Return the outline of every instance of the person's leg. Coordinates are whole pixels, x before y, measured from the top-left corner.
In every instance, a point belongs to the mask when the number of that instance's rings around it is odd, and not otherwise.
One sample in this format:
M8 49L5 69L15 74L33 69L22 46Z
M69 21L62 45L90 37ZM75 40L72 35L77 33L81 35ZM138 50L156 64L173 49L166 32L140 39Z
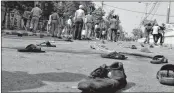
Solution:
M30 24L30 31L34 30L33 29L34 21L34 17L32 17Z
M163 37L161 33L159 33L160 43L162 46L163 42Z
M74 37L75 41L77 38L79 26L79 22L75 22L75 26Z
M113 29L109 28L109 41L112 41L112 30Z
M155 44L157 44L158 40L158 34L155 34Z
M25 18L23 19L24 25L26 28L27 20L26 18Z
M114 31L115 30L111 29L111 41L114 41Z
M55 28L54 33L55 31L55 36L58 37L57 33L58 35L58 21L56 20L55 24Z
M34 28L33 27L35 34L38 26L39 20L39 19L40 18L35 17Z
M83 21L82 19L79 23L79 27L78 34L78 39L81 40L81 34L83 25Z
M54 37L54 33L55 25L54 20L52 20L51 25L51 33L52 37Z
M114 29L114 42L118 41L117 40L117 29Z
M88 31L89 27L88 29L88 23L87 23L84 25L85 27L86 32L85 37L88 38Z
M156 40L154 39L156 39L155 34L153 34L153 38L154 42L154 44Z
M150 32L147 32L147 38L146 36L147 40L148 45L150 40L150 39L149 35L150 37Z

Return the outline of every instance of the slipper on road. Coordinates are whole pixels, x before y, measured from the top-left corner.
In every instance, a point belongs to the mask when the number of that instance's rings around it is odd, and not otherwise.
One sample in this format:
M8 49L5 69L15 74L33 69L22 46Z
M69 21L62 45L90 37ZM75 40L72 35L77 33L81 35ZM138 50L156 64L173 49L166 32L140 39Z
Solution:
M18 49L18 52L33 52L40 53L44 53L46 51L42 51L41 48L33 44L31 44L26 47L27 48L22 49Z
M162 55L158 55L154 56L150 62L150 63L155 64L157 64L168 63L168 59L166 58Z
M101 54L101 57L104 58L117 59L124 60L128 58L129 57L124 57L126 56L120 53L114 52L112 52L108 54Z
M157 73L156 77L161 84L165 85L174 86L174 65L172 64L167 64L161 67L161 68Z
M48 40L47 42L43 42L43 43L37 45L37 46L46 47L56 47L56 45L52 45Z

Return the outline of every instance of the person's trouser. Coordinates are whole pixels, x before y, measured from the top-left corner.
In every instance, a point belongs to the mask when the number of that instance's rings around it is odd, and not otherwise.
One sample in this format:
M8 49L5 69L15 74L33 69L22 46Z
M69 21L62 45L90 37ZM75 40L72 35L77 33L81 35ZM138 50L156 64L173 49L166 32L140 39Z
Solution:
M75 29L74 34L75 32L74 36L74 39L79 39L80 40L81 39L81 35L83 24L83 19L79 18L81 19L76 20L75 25Z
M158 40L158 34L153 34L154 43L156 44Z
M32 17L31 22L30 28L33 29L33 32L36 32L38 26L39 18L40 17Z
M86 37L89 38L90 38L92 30L92 23L86 23Z
M159 33L157 38L157 42L160 37L160 44L163 44L164 40L164 38L162 34L160 33Z
M57 36L60 38L62 34L62 31L64 27L61 25L59 25L58 28L58 32Z
M57 35L58 25L58 21L56 20L52 20L51 23L51 32L52 36L56 36Z
M110 42L112 40L111 36L112 38L112 32L110 27L108 30L107 38Z
M147 31L145 33L145 38L146 38L144 42L144 43L148 43L149 44L150 37L149 39L149 37L150 33L151 32Z
M26 28L27 20L26 18L23 18L24 25Z
M111 40L116 42L117 40L117 29L111 29Z
M67 27L67 35L72 35L72 26L68 24Z

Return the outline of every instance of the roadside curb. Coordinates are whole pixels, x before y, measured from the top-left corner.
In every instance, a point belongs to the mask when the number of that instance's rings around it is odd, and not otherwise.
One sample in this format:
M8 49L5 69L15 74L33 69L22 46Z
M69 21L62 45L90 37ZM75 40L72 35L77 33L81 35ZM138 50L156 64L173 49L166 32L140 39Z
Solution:
M22 34L24 36L41 36L39 37L48 36L52 36L50 34L44 33L37 33L29 32L22 30L2 30L1 32L2 34L11 35L15 35Z

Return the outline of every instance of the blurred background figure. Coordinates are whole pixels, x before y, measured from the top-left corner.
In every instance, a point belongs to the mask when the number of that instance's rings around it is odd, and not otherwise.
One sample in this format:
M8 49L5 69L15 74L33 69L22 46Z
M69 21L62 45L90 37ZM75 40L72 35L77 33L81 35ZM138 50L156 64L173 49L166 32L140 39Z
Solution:
M83 25L83 23L85 19L85 13L83 9L83 5L80 5L78 10L76 10L75 15L75 30L74 34L75 32L74 37L75 41L76 39L81 40L81 33Z
M93 17L91 14L91 12L87 12L89 13L86 15L86 20L85 24L86 28L86 38L91 39L91 35L93 22L94 22Z
M27 28L28 29L27 23L29 23L31 14L31 12L30 12L28 7L24 7L24 12L22 18L24 23L24 27L27 32Z
M42 11L39 7L38 3L37 5L36 3L36 7L34 7L31 11L31 15L32 17L31 21L30 30L34 32L35 34L38 26L40 16L41 18Z
M57 33L58 27L59 17L56 11L56 9L54 9L53 13L51 15L51 31L52 37L57 37Z
M149 45L150 36L149 38L151 31L152 33L152 25L153 24L149 23L145 25L145 38L146 38L144 42L144 43L148 43Z

